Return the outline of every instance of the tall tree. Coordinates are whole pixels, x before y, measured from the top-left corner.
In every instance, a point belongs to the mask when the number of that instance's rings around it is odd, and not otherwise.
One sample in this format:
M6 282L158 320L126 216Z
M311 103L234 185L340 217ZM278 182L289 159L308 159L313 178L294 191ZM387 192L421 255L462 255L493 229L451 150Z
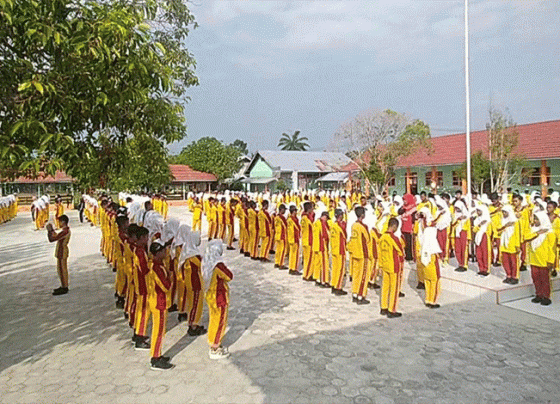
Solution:
M187 89L199 82L194 74L195 61L185 45L188 33L195 25L194 18L184 2L175 0L49 0L0 0L0 157L0 175L7 177L36 174L41 171L52 174L58 169L63 169L82 182L89 182L91 186L101 185L103 175L97 181L85 169L102 161L106 150L114 154L138 136L141 143L149 138L151 149L137 149L138 154L150 153L159 148L158 153L164 152L165 143L176 141L186 137L184 106L188 100ZM120 160L113 163L114 172L122 171L130 161Z
M238 148L231 145L226 145L217 139L212 137L204 137L184 147L180 154L173 157L173 162L177 164L185 164L198 171L213 173L220 181L230 178L241 168L241 164L238 160L241 154Z
M399 159L409 155L419 148L425 148L431 151L430 132L429 126L419 119L413 120L402 114L388 109L383 111L376 110L363 112L351 120L341 125L334 136L334 142L338 147L343 149L353 157L359 168L363 178L368 180L376 193L380 192L394 175L394 169Z
M288 135L287 133L283 133L279 141L278 145L282 150L297 151L306 151L310 147L308 143L308 137L300 137L300 131L296 130L293 135Z
M491 106L489 109L489 121L486 126L488 134L488 158L490 163L489 172L489 178L492 192L506 189L523 165L523 158L515 153L515 148L517 147L519 134L517 129L517 125L513 120L508 111L503 112Z
M239 139L237 139L230 145L238 149L242 155L248 155L249 153L247 143Z

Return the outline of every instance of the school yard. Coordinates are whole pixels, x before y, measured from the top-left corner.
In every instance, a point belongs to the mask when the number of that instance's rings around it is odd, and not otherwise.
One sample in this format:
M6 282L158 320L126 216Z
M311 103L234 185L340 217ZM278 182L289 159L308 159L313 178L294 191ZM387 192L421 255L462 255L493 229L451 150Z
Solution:
M134 351L130 339L132 333L114 304L114 275L99 252L100 230L78 222L76 211L69 211L72 234L69 263L70 293L56 298L50 294L57 285L54 245L47 242L46 231L35 231L27 213L21 213L15 220L0 227L0 402L5 403L132 403L430 403L559 403L560 399L558 384L560 361L560 323L502 306L443 291L440 310L430 310L424 306L413 276L405 283L400 308L404 315L399 320L379 316L378 291L370 291L371 305L358 306L347 296L339 297L266 264L240 257L236 251L225 251L225 261L233 271L229 329L224 341L232 355L224 361L209 361L206 337L188 337L186 323L177 324L176 313L170 314L164 348L176 367L168 372L151 371L148 351ZM187 220L186 208L172 206L170 215Z

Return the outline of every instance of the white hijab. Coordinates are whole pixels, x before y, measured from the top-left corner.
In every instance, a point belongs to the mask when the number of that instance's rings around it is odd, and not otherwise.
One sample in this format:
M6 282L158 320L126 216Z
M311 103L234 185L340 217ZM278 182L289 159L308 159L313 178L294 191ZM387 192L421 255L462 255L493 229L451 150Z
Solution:
M487 206L481 203L475 208L483 213L477 216L474 221L474 226L479 226L479 230L477 232L475 236L475 241L476 245L480 245L482 241L483 237L487 230L489 225L490 225L491 221L489 210Z
M176 234L171 245L171 253L170 251L171 258L176 258L176 255L175 257L177 247L182 246L183 246L189 233L191 229L190 226L189 226L185 224L181 224L177 230Z
M458 237L460 236L462 230L465 223L468 218L468 212L467 208L463 202L458 200L455 204L454 220L458 221L458 222L455 228L455 236Z
M435 202L439 212L442 212L436 224L436 227L439 231L449 227L451 223L451 213L447 204L440 195L435 195Z
M430 225L433 220L430 210L426 207L424 207L418 212L424 215L427 226L425 228L421 221L420 231L418 235L418 240L420 244L421 263L425 266L429 265L432 259L432 255L441 253L441 249L437 240L437 228Z
M535 239L531 241L531 245L534 252L538 248L539 248L546 238L548 234L552 231L552 225L546 211L539 211L534 213L540 222L540 226L533 226L531 229L532 232L536 232L543 229L547 231L547 232L543 234L539 234Z
M506 227L502 232L501 237L501 245L507 246L515 230L515 224L518 220L515 214L513 207L510 205L506 205L502 208L502 212L507 212L507 218L502 215L502 226L505 226L510 223L514 225Z
M201 236L199 231L194 232L189 228L184 241L179 260L179 269L186 260L199 254L199 249L201 242Z
M177 219L172 217L164 224L162 233L162 237L161 237L163 242L166 243L175 237L179 228L181 222Z
M215 240L210 241L206 247L206 250L202 262L202 274L204 283L205 291L209 288L210 284L215 268L218 263L222 261L221 259L223 252L223 247L222 240L215 239Z

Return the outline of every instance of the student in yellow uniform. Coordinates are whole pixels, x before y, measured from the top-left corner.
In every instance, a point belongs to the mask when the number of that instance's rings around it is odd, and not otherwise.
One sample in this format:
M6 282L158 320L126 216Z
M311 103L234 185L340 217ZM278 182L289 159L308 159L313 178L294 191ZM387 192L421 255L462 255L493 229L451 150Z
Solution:
M557 242L555 249L555 260L554 271L557 273L560 269L560 216L556 213L558 206L555 201L551 200L547 202L547 213L552 225L552 228L555 234ZM554 274L553 272L553 276L557 276Z
M239 220L240 232L239 243L240 253L244 254L244 256L248 257L250 256L249 241L249 229L248 206L248 202L246 198L242 198L241 202L238 204L237 215Z
M478 275L487 276L489 275L489 269L490 261L492 258L492 235L493 231L492 226L492 220L487 206L481 203L476 208L477 215L473 223L474 227L473 227L475 246L475 252L478 265L479 268Z
M207 330L200 324L203 311L203 298L204 288L202 274L201 270L202 260L199 250L201 242L200 233L189 231L184 244L179 261L179 267L183 277L185 286L183 303L179 310L179 322L188 320L189 324L188 335L192 336L203 335Z
M152 329L150 349L151 357L151 368L155 370L166 370L170 369L174 366L169 363L170 358L162 355L163 339L166 333L167 315L167 310L171 300L170 296L171 282L170 275L164 265L163 260L166 255L166 246L157 242L153 242L150 246L150 252L153 258L151 265L149 276L149 289L148 300L152 321Z
M165 220L169 219L168 218L168 215L169 207L167 199L165 195L163 195L161 196L162 200L162 212L161 212L164 219Z
M259 259L264 262L268 262L270 261L268 257L270 253L272 245L273 238L272 237L272 229L273 223L269 213L268 212L269 204L268 200L263 200L262 205L262 209L258 213L258 222L260 246Z
M334 295L345 295L348 293L342 289L344 278L346 274L346 263L347 225L344 219L344 212L340 209L335 209L334 214L334 218L335 220L330 227L330 233L332 265L331 290Z
M233 274L222 261L223 246L220 240L214 240L207 244L206 250L202 264L202 272L204 281L204 285L207 285L207 290L205 296L209 311L208 342L210 347L209 352L210 359L221 359L229 356L228 348L222 347L221 343L227 327L228 322L229 302L229 283L233 278Z
M249 251L251 259L256 260L259 258L258 251L259 253L259 225L258 214L256 210L256 206L257 206L255 201L249 201L249 206L247 214L248 216L248 227L249 247Z
M226 198L223 196L216 206L216 211L217 225L216 234L217 234L215 238L221 239L222 241L225 239L226 227Z
M521 242L520 265L520 271L524 271L527 270L526 264L527 262L527 241L524 236L530 233L530 223L531 215L529 206L525 204L523 196L515 193L512 197L512 203L516 216L520 223L521 229Z
M303 281L313 281L313 255L312 251L313 243L313 204L307 200L303 205L304 210L302 214L301 221L302 250L303 272Z
M207 216L208 228L208 240L211 240L216 237L217 231L217 209L216 204L217 204L216 200L211 196L208 200L207 210L205 212Z
M59 221L60 217L64 214L64 207L61 198L57 198L55 202L55 209L56 207L55 216L55 220L56 228L59 229L61 228L61 225Z
M297 276L301 275L301 272L299 270L299 255L301 232L301 227L297 215L297 208L295 205L291 205L289 209L290 214L287 220L287 240L289 253L288 266L289 270L289 274Z
M117 216L116 221L118 229L118 235L115 248L114 257L116 263L115 294L117 299L116 303L116 307L123 310L125 303L125 298L127 294L127 277L125 263L125 244L127 236L127 231L129 224L129 220L127 216L121 215L123 216Z
M150 271L149 262L147 252L147 247L149 236L149 230L144 227L138 227L136 231L136 237L137 239L134 252L134 282L136 295L135 320L134 322L135 332L132 338L136 350L145 350L150 349L150 344L147 343L148 338L147 333L148 322L151 314L148 304L148 278Z
M489 207L489 211L492 223L492 232L491 236L492 242L492 265L495 267L499 267L501 264L500 243L501 235L499 230L502 226L501 222L502 216L501 211L502 213L503 206L500 201L499 195L497 193L493 193L489 196L492 203Z
M400 224L396 218L391 218L388 223L388 227L387 232L382 235L379 242L379 261L383 276L381 299L380 305L381 309L380 314L385 315L390 318L402 317L402 313L398 312L397 308L403 269L404 253L402 242L395 234Z
M547 306L551 304L551 273L554 269L555 259L555 250L557 243L555 234L546 211L539 211L534 213L533 224L524 238L527 242L528 261L531 267L531 273L536 293L536 297L532 299L532 302Z
M275 229L274 234L276 243L275 258L275 263L274 267L282 270L289 269L285 265L285 261L287 250L288 228L288 224L287 220L285 216L286 211L286 207L284 204L280 204L278 209L278 213L275 217L274 221L274 225Z
M62 227L61 231L57 234L50 223L47 225L48 239L51 242L56 242L55 256L57 259L57 270L61 285L60 287L53 290L53 295L62 295L68 293L69 289L68 288L69 281L68 280L68 268L67 263L69 252L68 246L71 235L69 224L69 220L66 215L62 215L59 219Z
M472 238L471 231L471 224L468 210L465 204L461 200L454 203L455 209L454 218L452 224L454 228L455 248L455 255L459 266L454 270L458 272L463 272L467 271L468 259L468 251L469 243Z
M199 199L195 197L192 207L193 216L192 223L192 230L195 231L201 231L201 227L202 217L203 206Z
M501 227L496 230L500 235L500 247L501 259L500 259L506 274L506 279L502 282L514 285L519 282L519 258L521 242L521 225L515 214L514 209L511 205L506 205L500 209L502 218L500 220Z
M136 302L136 290L134 282L135 260L134 258L137 239L137 234L138 226L135 224L129 224L127 230L126 239L124 243L124 254L123 252L124 263L127 280L127 293L124 308L124 316L129 322L129 326L134 329Z
M313 242L312 246L313 258L313 278L316 282L316 286L327 288L330 286L330 269L328 252L329 254L329 236L330 230L328 224L328 211L325 210L320 212L320 216L313 225Z
M431 211L427 206L419 210L418 219L421 223L421 230L419 234L419 260L416 264L423 267L426 293L425 298L425 302L426 306L432 309L441 307L437 302L439 297L441 288L439 255L441 252L437 238L437 230L433 223Z
M348 249L351 255L352 289L353 301L360 305L371 303L367 300L368 280L371 278L369 261L372 257L371 244L371 239L369 231L367 227L363 222L365 215L365 209L359 205L355 210L357 221L352 225L350 242L348 244Z
M233 245L235 238L235 216L236 208L238 204L238 199L231 199L226 205L226 210L225 214L226 222L227 247L228 250L235 250Z

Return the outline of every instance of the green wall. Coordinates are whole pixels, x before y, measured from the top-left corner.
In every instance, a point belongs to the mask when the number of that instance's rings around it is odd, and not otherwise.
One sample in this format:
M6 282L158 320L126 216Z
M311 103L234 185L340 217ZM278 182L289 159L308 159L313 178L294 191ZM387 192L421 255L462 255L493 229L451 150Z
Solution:
M256 161L251 170L249 174L250 179L251 178L268 178L273 177L273 172L269 165L259 156L258 160Z

